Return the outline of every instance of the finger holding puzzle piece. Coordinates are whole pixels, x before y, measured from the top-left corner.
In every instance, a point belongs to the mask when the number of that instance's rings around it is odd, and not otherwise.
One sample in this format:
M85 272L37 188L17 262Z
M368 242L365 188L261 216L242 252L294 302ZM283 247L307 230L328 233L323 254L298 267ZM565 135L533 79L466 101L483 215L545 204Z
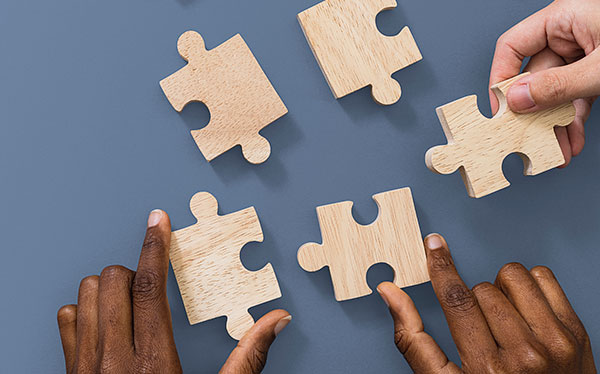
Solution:
M351 212L353 203L348 201L318 207L317 212L322 235L322 244L308 243L301 246L298 252L298 262L303 269L310 272L318 271L325 266L329 267L336 300L341 301L348 300L372 294L366 280L366 275L370 267L378 263L386 263L392 267L395 274L393 282L399 287L405 287L423 283L429 280L423 243L410 188L404 188L379 194L372 196L379 208L379 215L376 221L368 225L360 225L354 219Z
M254 207L223 216L218 215L218 202L209 192L200 192L193 196L190 203L191 211L197 219L197 224L172 232L170 258L190 324L195 324L223 316L227 317L227 330L231 337L238 340L254 325L254 320L248 312L249 308L281 297L281 292L271 263L257 271L248 271L241 262L240 253L243 246L250 242L263 242L263 233Z
M519 114L511 111L507 104L506 95L511 85L527 74L526 73L495 85L492 89L500 103L498 113L491 119L482 115L478 108L476 95L469 96L438 108L437 113L448 141L448 145L436 146L426 152L426 163L429 169L440 174L451 174L459 168L470 197L478 198L485 196L509 186L502 170L502 162L509 154L516 153L524 160L524 175L536 175L564 164L565 160L554 131L554 126L566 126L572 123L575 117L575 109L572 103L528 114Z

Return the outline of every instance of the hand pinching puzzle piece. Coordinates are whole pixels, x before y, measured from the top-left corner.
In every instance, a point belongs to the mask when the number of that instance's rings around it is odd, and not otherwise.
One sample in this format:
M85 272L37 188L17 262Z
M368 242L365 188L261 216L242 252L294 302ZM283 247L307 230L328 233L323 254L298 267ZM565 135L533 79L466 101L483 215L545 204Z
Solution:
M343 301L368 295L372 293L366 281L366 274L370 267L378 263L387 263L395 270L394 283L401 288L429 281L424 247L410 188L404 188L379 194L372 196L379 208L379 215L376 221L366 226L358 224L354 219L351 212L353 203L348 201L318 207L317 212L322 235L323 244L309 243L303 245L298 252L298 262L303 269L310 272L318 271L325 266L329 266L336 300Z
M253 207L224 216L218 215L218 202L210 193L200 192L193 196L190 203L190 209L198 221L195 225L173 232L170 253L170 258L190 324L195 324L223 316L227 317L227 330L231 337L238 340L254 325L254 320L248 312L248 308L282 297L273 267L269 264L260 270L253 272L246 269L241 263L240 252L243 246L250 242L262 242L263 235L258 217Z
M438 108L437 113L448 141L447 145L433 147L426 153L426 163L429 169L440 174L451 174L459 168L470 197L479 198L509 186L502 170L502 162L509 154L516 153L524 160L524 175L536 175L564 164L565 160L554 131L554 126L567 126L575 119L575 109L572 103L530 114L517 114L508 108L506 95L511 85L529 73L526 73L495 85L492 89L498 99L500 104L498 113L491 119L484 117L478 109L476 96L469 96Z
M398 82L391 77L393 73L421 60L422 56L409 28L405 27L397 36L389 37L380 33L376 25L376 15L382 11L397 7L396 0L326 0L297 15L299 21L309 44L335 97L340 98L367 86L371 85L373 98L382 105L390 105L398 101L401 95L401 88Z
M287 109L243 39L239 34L212 50L207 50L201 35L193 31L187 31L178 39L178 49L182 58L188 62L186 66L160 82L161 87L174 109L180 112L189 102L203 102L210 110L211 120L207 126L199 130L193 130L192 135L205 158L209 161L240 144L244 156L250 163L258 164L267 160L271 151L269 142L259 134L259 131L287 113Z

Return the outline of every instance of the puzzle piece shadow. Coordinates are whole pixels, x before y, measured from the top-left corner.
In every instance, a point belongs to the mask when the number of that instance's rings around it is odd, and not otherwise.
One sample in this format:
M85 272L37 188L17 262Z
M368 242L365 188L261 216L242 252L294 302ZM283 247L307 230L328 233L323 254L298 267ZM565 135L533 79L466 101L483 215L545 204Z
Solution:
M425 95L431 88L436 86L436 82L431 65L426 58L395 73L391 76L400 83L402 88L402 95L398 103L388 106L383 106L376 103L372 98L370 86L365 87L338 100L340 106L348 115L349 119L356 123L364 123L365 126L372 125L369 120L376 113L382 112L389 122L395 125L403 132L416 128L421 125L415 120L417 119L415 108L419 107L418 102L424 100Z
M241 179L245 178L250 173L256 173L265 184L272 186L279 186L285 183L289 178L287 170L280 158L282 153L287 151L302 139L304 135L292 114L289 113L262 129L259 133L271 143L271 155L265 163L254 166L245 160L239 145L233 148L214 159L210 164L217 175L224 183L229 184L237 183ZM210 111L203 102L192 102L186 106L180 115L183 121L191 131L200 129L208 125L210 118ZM190 134L190 142L194 141Z
M176 0L177 2L178 3L183 6L189 6L197 2L199 0Z

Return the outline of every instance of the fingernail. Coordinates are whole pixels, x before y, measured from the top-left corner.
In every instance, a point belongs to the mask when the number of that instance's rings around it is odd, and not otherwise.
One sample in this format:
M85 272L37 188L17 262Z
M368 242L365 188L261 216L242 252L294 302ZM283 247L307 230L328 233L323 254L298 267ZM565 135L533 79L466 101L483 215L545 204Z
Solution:
M377 290L387 307L389 307L389 304L385 295L381 290L379 286L377 286Z
M426 237L425 242L426 247L430 250L437 250L443 248L444 245L441 236L438 234L431 234Z
M151 212L148 219L148 228L154 227L154 226L158 225L161 220L163 216L163 211L158 209L156 209Z
M292 319L292 316L290 315L287 316L279 320L275 326L274 330L274 334L277 336L289 323Z
M519 112L526 111L534 108L536 104L533 98L530 90L530 86L529 82L522 82L514 85L510 88L508 94L507 99L510 107L512 111Z

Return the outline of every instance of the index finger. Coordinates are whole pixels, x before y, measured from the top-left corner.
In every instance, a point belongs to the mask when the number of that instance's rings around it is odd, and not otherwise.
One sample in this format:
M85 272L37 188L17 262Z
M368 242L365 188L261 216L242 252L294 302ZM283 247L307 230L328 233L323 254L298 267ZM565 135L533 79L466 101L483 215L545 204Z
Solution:
M444 312L451 333L453 337L462 361L472 368L485 364L497 356L498 348L476 298L472 291L467 287L459 275L455 267L447 245L443 237L437 234L430 234L425 240L425 246L429 273L434 291Z
M168 215L164 211L156 210L150 213L148 221L148 227L141 253L136 274L133 280L132 286L134 337L136 349L144 350L145 347L154 346L159 343L167 347L175 344L168 344L173 341L171 317L166 290L171 232L171 227Z
M532 56L543 50L547 45L546 25L547 19L547 8L544 8L521 22L506 32L498 39L490 73L489 87L513 77L520 73L523 62L526 57ZM498 101L495 95L490 88L490 102L492 107L492 111L495 115L498 109Z

